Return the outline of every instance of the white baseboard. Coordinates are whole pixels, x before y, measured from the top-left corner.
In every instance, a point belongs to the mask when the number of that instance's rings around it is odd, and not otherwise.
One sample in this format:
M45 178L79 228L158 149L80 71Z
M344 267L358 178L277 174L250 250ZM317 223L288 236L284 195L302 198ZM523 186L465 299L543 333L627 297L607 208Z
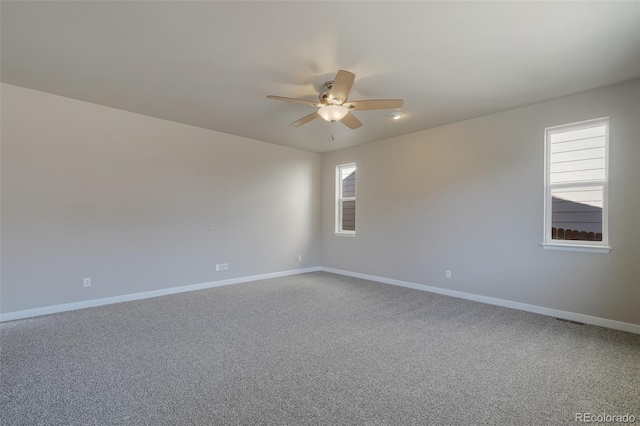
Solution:
M281 277L311 272L322 271L369 280L409 288L510 308L609 328L640 334L640 325L548 308L501 299L435 287L393 279L337 269L324 267L313 267L309 268L298 269L229 279L170 288L78 302L44 307L0 314L0 322L9 321L80 309L179 293L248 282L265 279Z
M176 287L111 297L57 305L12 312L0 314L0 322L10 321L20 319L86 308L155 297L216 287L249 282L259 280L299 274L303 273L320 271L321 267L313 267L309 268L299 269L242 277Z
M319 270L327 272L369 280L397 286L405 287L474 301L531 312L535 313L598 326L640 334L640 325L607 319L581 314L548 308L501 299L467 293L398 280L365 274L324 267Z

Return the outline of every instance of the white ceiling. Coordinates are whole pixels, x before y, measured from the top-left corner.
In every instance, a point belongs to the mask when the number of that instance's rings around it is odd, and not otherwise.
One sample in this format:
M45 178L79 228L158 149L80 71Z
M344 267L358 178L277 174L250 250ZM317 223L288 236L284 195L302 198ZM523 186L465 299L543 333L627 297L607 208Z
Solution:
M156 117L315 152L324 152L413 132L640 77L640 2L151 2L3 2L1 12L2 82L13 84ZM355 113L364 126L354 131L339 123L334 126L335 142L330 139L331 125L320 119L295 129L288 124L314 111L309 106L266 100L268 94L316 100L322 84L333 77L339 68L357 74L350 99L403 98L405 117L393 122L388 111L363 111Z

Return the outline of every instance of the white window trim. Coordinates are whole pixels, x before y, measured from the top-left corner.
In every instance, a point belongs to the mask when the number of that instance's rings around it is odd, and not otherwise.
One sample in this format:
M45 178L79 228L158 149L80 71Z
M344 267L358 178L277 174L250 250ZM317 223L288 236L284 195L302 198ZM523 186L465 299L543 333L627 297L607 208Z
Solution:
M336 166L335 185L336 190L335 191L336 204L335 209L335 235L340 236L346 236L355 237L357 231L341 230L342 219L342 209L343 201L355 201L357 197L349 197L341 198L342 192L340 172L342 168L350 167L352 166L356 168L356 174L357 172L357 167L355 162L343 164ZM355 184L356 188L356 196L357 194L357 173L356 176L356 180ZM357 208L356 210L356 216L357 214Z
M608 253L611 249L608 242L609 238L608 219L609 214L608 195L609 169L609 116L595 119L545 128L544 161L544 208L543 241L541 245L544 249L553 250L573 251L599 253ZM562 128L566 129L577 130L593 127L599 125L605 125L605 177L604 181L573 183L550 184L550 133ZM603 191L602 228L603 240L598 242L592 241L566 240L552 240L551 235L551 224L552 216L550 199L551 199L551 188L574 187L579 186L602 186Z

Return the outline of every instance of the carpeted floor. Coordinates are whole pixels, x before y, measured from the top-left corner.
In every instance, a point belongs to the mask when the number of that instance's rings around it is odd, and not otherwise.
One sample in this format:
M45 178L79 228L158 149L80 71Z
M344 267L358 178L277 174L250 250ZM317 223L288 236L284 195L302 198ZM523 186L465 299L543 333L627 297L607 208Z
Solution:
M320 272L217 288L9 322L1 325L1 425L282 425L551 425L574 424L574 413L611 414L633 414L640 423L640 336L593 326L571 324L540 315Z

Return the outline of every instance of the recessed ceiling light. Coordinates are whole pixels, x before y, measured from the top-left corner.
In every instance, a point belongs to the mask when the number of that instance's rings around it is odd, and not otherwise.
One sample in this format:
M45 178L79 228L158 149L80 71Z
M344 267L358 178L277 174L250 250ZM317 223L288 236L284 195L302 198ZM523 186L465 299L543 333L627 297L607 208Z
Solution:
M399 111L395 111L390 114L390 117L395 120L399 119L403 116L403 112Z

